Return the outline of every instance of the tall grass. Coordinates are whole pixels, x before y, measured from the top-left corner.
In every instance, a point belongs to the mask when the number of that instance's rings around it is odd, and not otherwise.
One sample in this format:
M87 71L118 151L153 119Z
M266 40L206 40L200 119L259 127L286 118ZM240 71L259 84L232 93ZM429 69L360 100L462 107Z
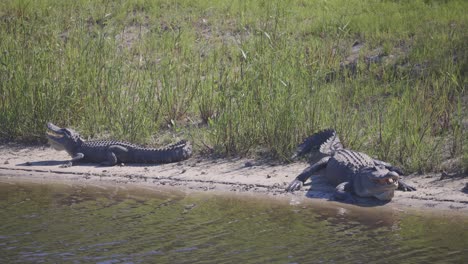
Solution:
M443 160L460 156L459 164L466 162L468 145L466 126L467 17L464 12L468 6L465 1L302 1L298 0L276 1L143 1L98 1L6 0L0 3L0 138L8 140L40 141L44 139L45 122L51 121L64 126L72 126L88 137L111 137L145 143L163 134L189 138L200 151L207 146L220 153L238 155L260 152L285 160L302 138L320 129L331 127L337 129L345 145L405 167L409 171L438 170ZM376 53L381 62L368 64L365 60ZM352 46L364 44L357 54L352 54ZM360 58L347 67L351 55Z

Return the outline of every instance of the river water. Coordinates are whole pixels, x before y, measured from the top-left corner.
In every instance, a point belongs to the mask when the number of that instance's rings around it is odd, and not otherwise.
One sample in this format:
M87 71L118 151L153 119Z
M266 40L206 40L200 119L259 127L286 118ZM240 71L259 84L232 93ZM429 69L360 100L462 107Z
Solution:
M88 187L76 185L54 184L10 183L0 182L0 263L468 263L468 216L441 216L376 209L347 209L336 205L320 206L312 202L293 205L283 202L254 198L207 194L186 194L161 191L127 190L117 187Z

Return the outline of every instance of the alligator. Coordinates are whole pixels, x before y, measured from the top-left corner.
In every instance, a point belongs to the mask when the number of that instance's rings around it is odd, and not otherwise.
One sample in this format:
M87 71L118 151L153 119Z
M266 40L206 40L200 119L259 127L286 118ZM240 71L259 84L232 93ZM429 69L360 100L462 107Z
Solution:
M403 182L399 177L404 173L399 169L386 162L372 158L366 154L344 148L339 139L334 129L327 129L316 133L305 139L303 143L298 146L297 150L292 157L292 159L299 157L311 152L318 150L322 157L319 161L313 164L307 168L294 179L287 187L285 191L292 192L300 189L308 178L314 173L325 168L325 176L328 182L336 186L334 194L335 199L354 202L355 200L352 194L362 197L374 197L382 201L389 201L393 198L395 189L406 191L415 191L416 189Z
M109 140L93 140L87 141L83 140L77 132L69 128L61 128L49 122L47 125L48 130L47 135L51 146L58 150L64 150L73 158L61 167L69 167L81 162L99 163L105 166L113 166L119 163L165 163L176 162L187 159L191 156L192 150L190 142L183 140L163 148L147 148L123 141Z

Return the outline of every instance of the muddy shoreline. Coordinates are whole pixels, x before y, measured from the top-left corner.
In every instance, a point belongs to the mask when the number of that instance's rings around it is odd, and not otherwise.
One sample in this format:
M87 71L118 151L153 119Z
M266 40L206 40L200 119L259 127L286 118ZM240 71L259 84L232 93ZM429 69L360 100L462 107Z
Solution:
M184 192L206 192L232 194L246 196L259 196L289 201L290 204L308 203L312 202L339 203L331 200L334 187L328 185L320 175L313 176L311 184L306 186L300 191L291 194L284 191L287 184L309 165L305 162L297 162L289 164L275 164L248 159L208 159L201 157L193 157L183 162L157 165L139 164L131 164L123 166L104 167L93 164L85 164L68 168L59 168L60 164L69 159L67 154L45 146L29 146L14 144L2 144L0 148L0 182L15 182L19 181L44 183L67 182L95 185L106 184L115 184L121 186L133 186L146 189L159 188L167 188ZM415 192L406 192L397 191L394 198L391 202L383 204L373 199L358 199L358 205L345 205L352 207L384 208L402 210L419 210L439 212L453 212L468 215L468 193L465 188L468 178L462 177L447 176L441 177L441 173L434 173L423 175L410 175L405 177L405 181L419 189Z

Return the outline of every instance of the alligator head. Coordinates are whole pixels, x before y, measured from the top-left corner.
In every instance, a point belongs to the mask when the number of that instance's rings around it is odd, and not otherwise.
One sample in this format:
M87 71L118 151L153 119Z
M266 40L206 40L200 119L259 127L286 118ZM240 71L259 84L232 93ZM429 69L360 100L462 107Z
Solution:
M358 195L362 197L375 197L380 200L388 201L392 199L394 195L394 191L397 189L399 177L398 173L391 171L384 167L375 167L371 168L366 168L358 172L353 179L354 192Z
M76 148L80 146L83 142L78 133L71 129L67 128L61 128L49 122L47 125L48 130L47 133L47 137L49 140L49 144L54 148L58 150L64 150L71 154L75 153Z

